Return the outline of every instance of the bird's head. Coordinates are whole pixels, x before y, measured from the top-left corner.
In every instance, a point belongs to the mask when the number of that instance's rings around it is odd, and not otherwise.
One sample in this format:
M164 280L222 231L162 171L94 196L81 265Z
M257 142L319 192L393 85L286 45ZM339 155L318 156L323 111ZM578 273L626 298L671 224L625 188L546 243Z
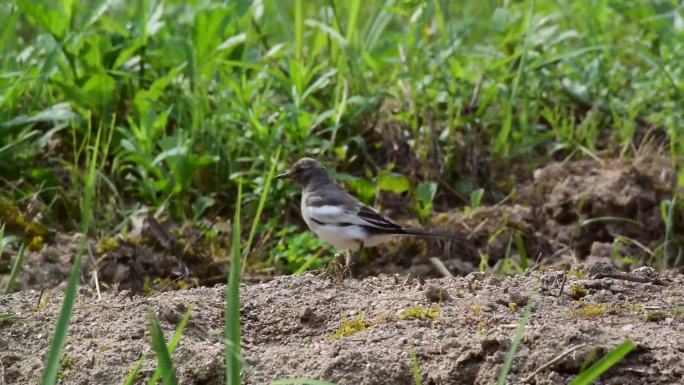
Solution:
M312 182L326 182L329 180L327 170L317 160L306 157L300 159L292 165L290 169L274 178L278 179L289 178L304 186L308 185Z

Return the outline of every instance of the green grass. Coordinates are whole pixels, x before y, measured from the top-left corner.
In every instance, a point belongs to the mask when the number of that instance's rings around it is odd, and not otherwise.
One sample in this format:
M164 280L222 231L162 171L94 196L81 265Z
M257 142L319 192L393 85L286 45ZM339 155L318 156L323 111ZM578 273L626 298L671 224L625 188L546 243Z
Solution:
M65 292L63 302L55 328L47 356L41 382L44 385L50 385L56 382L63 349L68 331L71 315L76 297L78 288L82 257L86 247L87 238L83 237L80 242L72 265ZM86 172L83 185L83 196L81 202L81 232L88 234L93 217L93 202L96 186L96 167L100 153L100 142L102 129L98 129L93 144L85 148L86 156L85 166ZM90 137L86 138L88 144Z
M452 202L453 194L470 198L473 206L499 201L511 191L506 165L519 165L528 171L550 160L607 150L624 159L633 156L635 141L645 130L656 128L668 138L666 151L674 161L684 155L684 130L678 122L684 113L683 85L677 74L683 70L681 34L674 20L683 8L666 2L651 3L522 1L502 4L496 2L295 0L229 3L149 0L116 4L105 1L9 1L0 6L0 17L7 21L0 31L0 93L0 189L18 200L33 196L43 203L46 222L77 229L83 213L80 186L88 172L83 154L94 129L104 127L97 174L105 181L98 188L92 225L104 232L120 228L138 204L168 213L175 221L197 220L199 202L204 202L198 216L230 215L234 210L235 178L244 180L245 218L275 218L266 225L252 221L244 257L273 261L268 252L250 253L251 245L270 230L284 226L280 215L287 210L296 186L270 182L263 170L282 169L301 155L317 156L335 166L353 191L371 203L379 192L408 189L411 202L405 210L421 219L429 217L435 202ZM410 153L376 155L381 141L371 129L377 123L401 127ZM399 175L411 179L388 187L386 175ZM268 201L260 201L262 190L273 190ZM476 174L472 172L472 161L478 161Z
M174 351L182 336L182 334L186 327L192 312L192 306L186 312L179 323L173 336L168 345L168 354L171 355ZM141 357L129 371L123 383L125 385L133 385L137 381L144 362L144 357ZM148 384L156 384L162 375L162 366L158 366L154 373L149 379ZM149 328L151 332L156 326L154 323L150 323Z
M242 368L240 330L240 304L239 287L241 279L240 227L240 210L242 199L242 183L238 180L238 191L236 199L235 211L232 229L233 234L232 239L230 272L226 288L224 319L224 334L223 338L224 344L225 366L225 380L227 385L240 385Z
M152 346L158 361L158 367L161 373L162 381L164 385L174 385L178 383L168 347L165 341L163 331L157 318L151 310L148 314L148 316L150 323L150 337ZM156 382L149 381L151 384L155 384Z
M524 309L523 314L520 320L510 347L506 355L497 379L497 384L500 385L506 384L507 376L511 369L513 361L524 336L526 326L533 311L535 300L535 296L531 295Z
M625 339L622 343L617 346L598 361L581 373L570 382L570 385L587 385L592 383L602 374L620 361L636 347L630 339Z

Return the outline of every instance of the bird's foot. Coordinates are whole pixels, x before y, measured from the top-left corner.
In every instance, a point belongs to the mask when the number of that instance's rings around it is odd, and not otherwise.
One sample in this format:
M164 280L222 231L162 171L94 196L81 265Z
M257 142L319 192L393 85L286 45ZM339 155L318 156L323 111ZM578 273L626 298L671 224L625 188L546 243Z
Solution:
M352 256L348 250L344 252L335 254L331 263L329 272L331 277L339 282L343 281L347 277L351 277Z

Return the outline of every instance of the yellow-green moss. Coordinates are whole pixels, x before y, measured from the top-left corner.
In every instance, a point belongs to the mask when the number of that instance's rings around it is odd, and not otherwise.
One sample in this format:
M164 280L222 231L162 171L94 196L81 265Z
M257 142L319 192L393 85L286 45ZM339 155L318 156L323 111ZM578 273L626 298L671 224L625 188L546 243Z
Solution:
M103 352L111 349L111 345L106 343L98 346L98 350Z
M96 247L96 252L99 254L103 254L109 251L116 250L119 246L119 240L115 237L102 237L98 239Z
M40 251L43 247L45 243L44 237L40 236L36 236L29 239L26 247L31 251Z
M585 287L579 284L572 283L570 287L570 296L574 299L579 299L584 297L587 295L587 291Z
M80 360L77 358L72 358L64 353L60 362L60 366L57 375L57 380L62 381L66 378L66 374L70 371L73 370Z
M45 295L41 298L41 299L39 303L31 310L35 312L39 312L41 311L48 306L49 302L49 296Z
M578 308L573 311L573 315L580 317L597 317L603 315L608 309L608 305L604 304L594 304L590 303L580 302Z
M667 317L667 313L663 311L650 311L652 312L648 312L646 316L646 320L650 322L658 322L663 320Z
M47 228L34 221L28 221L14 202L4 197L0 197L0 222L5 223L7 230L20 233L25 237L27 248L32 251L39 251L44 246L45 240L48 234Z
M328 335L328 339L333 340L338 340L344 337L353 335L363 331L367 329L371 324L367 321L362 313L351 320L347 319L343 320L339 328L329 336Z
M643 307L641 304L629 303L605 304L601 304L589 303L581 301L575 301L575 308L571 313L571 315L579 317L595 317L600 316L606 313L615 313L620 314L635 313L639 313L643 311Z
M484 312L481 306L474 305L470 307L470 309L477 317L477 325L478 333L482 335L484 334L485 328L485 319Z
M584 279L586 276L586 272L582 270L576 269L571 269L567 271L567 274L577 279Z
M426 308L419 305L415 305L403 310L399 316L399 318L403 320L408 319L429 319L434 320L440 317L440 308L435 306L436 307Z

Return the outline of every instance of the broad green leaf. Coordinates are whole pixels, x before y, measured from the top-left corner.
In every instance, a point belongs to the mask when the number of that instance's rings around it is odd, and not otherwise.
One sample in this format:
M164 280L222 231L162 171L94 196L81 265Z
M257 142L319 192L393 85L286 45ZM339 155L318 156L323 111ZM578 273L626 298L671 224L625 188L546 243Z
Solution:
M340 173L330 172L331 178L338 180L343 181L345 184L359 199L365 203L371 203L375 195L376 189L375 184L363 178L356 177L348 174Z
M377 180L378 188L384 191L388 191L399 194L411 190L411 182L409 178L405 176L387 171L382 171L378 173Z
M437 183L430 181L427 181L420 183L416 190L416 196L419 201L423 203L432 203L437 190Z
M53 2L30 0L31 1L21 0L14 3L23 11L36 23L47 32L54 36L56 40L60 41L67 35L71 22L72 8L73 0L51 1Z
M472 208L476 208L480 206L482 198L484 193L484 189L480 188L471 192L470 199L470 207Z

